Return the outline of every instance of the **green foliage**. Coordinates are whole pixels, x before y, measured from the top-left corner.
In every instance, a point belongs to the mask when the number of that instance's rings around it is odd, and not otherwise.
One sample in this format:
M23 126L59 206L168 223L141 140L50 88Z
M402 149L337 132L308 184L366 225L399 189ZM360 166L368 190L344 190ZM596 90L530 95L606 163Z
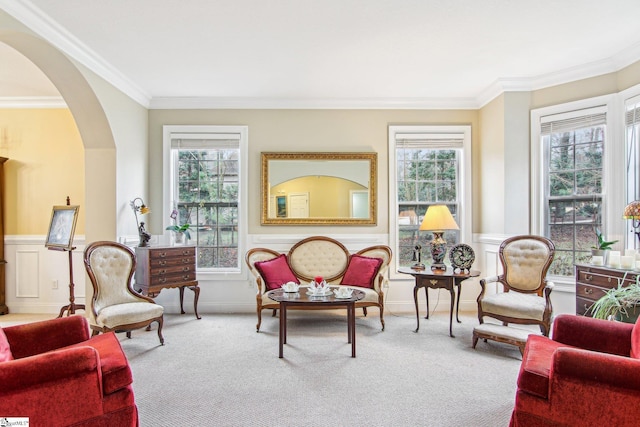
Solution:
M640 286L636 283L625 287L619 286L606 292L605 295L594 303L589 310L594 318L605 319L615 318L616 319L622 319L631 315L635 311L636 306L640 304Z
M592 246L593 249L606 250L610 250L612 245L618 242L618 240L610 241L606 241L603 236L601 230L597 227L595 232L597 238L597 242L596 246Z

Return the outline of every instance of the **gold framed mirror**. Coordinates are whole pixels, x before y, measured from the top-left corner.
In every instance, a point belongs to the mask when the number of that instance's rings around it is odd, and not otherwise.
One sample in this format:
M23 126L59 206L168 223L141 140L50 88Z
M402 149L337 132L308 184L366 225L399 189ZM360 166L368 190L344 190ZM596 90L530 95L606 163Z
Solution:
M261 225L375 225L377 217L377 153L300 152L296 153L270 152L262 152L261 157L261 192L262 196Z

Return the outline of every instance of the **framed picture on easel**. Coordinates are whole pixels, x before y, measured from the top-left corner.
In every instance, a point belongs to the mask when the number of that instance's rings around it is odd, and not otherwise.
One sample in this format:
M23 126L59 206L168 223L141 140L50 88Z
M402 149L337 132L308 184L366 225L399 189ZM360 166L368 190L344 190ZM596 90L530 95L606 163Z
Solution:
M45 244L46 248L62 250L73 250L73 240L77 219L79 206L72 206L66 205L64 206L54 206L52 212L50 224Z

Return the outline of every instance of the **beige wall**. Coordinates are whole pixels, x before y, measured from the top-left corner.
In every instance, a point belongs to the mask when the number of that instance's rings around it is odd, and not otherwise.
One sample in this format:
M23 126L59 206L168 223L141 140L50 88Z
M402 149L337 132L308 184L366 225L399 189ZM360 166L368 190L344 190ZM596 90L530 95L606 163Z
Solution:
M64 205L68 195L72 205L80 205L76 234L84 235L85 213L84 147L74 120L68 109L1 109L0 114L0 155L10 159L5 165L5 233L11 235L45 235L48 229L53 205Z
M265 151L312 151L325 152L374 151L378 153L378 212L377 225L368 228L343 226L332 226L329 232L325 227L322 232L333 233L354 233L367 232L381 234L388 233L388 194L389 190L388 161L388 125L440 124L467 124L477 128L477 111L473 110L150 110L149 115L150 161L152 165L162 165L162 125L247 125L249 129L249 204L256 207L249 210L249 234L308 233L309 227L275 226L260 226L260 152ZM162 202L162 171L160 167L150 167L151 204L160 206ZM157 226L162 223L162 212L152 212L153 233L161 233ZM477 149L478 139L472 131L472 145ZM474 195L479 190L474 186Z

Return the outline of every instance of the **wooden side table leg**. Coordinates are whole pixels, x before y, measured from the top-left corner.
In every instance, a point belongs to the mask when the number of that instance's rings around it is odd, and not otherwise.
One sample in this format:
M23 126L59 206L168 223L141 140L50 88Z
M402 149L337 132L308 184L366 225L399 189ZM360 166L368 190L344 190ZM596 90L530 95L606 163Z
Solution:
M416 323L417 325L415 331L413 331L417 333L419 329L419 313L417 296L418 290L419 289L416 282L416 286L414 286L413 294L415 307L416 315ZM418 280L416 277L416 281Z
M200 291L199 285L196 284L196 285L189 288L194 292L194 309L195 315L197 319L201 319L201 317L198 313L197 305L198 303Z
M179 289L179 296L180 302L181 314L185 314L185 312L183 308L184 290L185 286L180 286Z
M450 337L455 338L455 337L452 333L453 312L454 311L455 299L455 290L454 285L455 284L451 283L449 288L450 296L450 328L449 326Z
M283 358L283 345L285 341L286 315L286 305L280 301L280 308L279 331L279 358Z
M461 290L461 282L457 280L455 284L457 288L456 308L456 320L458 323L462 323L461 322L459 319L459 305Z

